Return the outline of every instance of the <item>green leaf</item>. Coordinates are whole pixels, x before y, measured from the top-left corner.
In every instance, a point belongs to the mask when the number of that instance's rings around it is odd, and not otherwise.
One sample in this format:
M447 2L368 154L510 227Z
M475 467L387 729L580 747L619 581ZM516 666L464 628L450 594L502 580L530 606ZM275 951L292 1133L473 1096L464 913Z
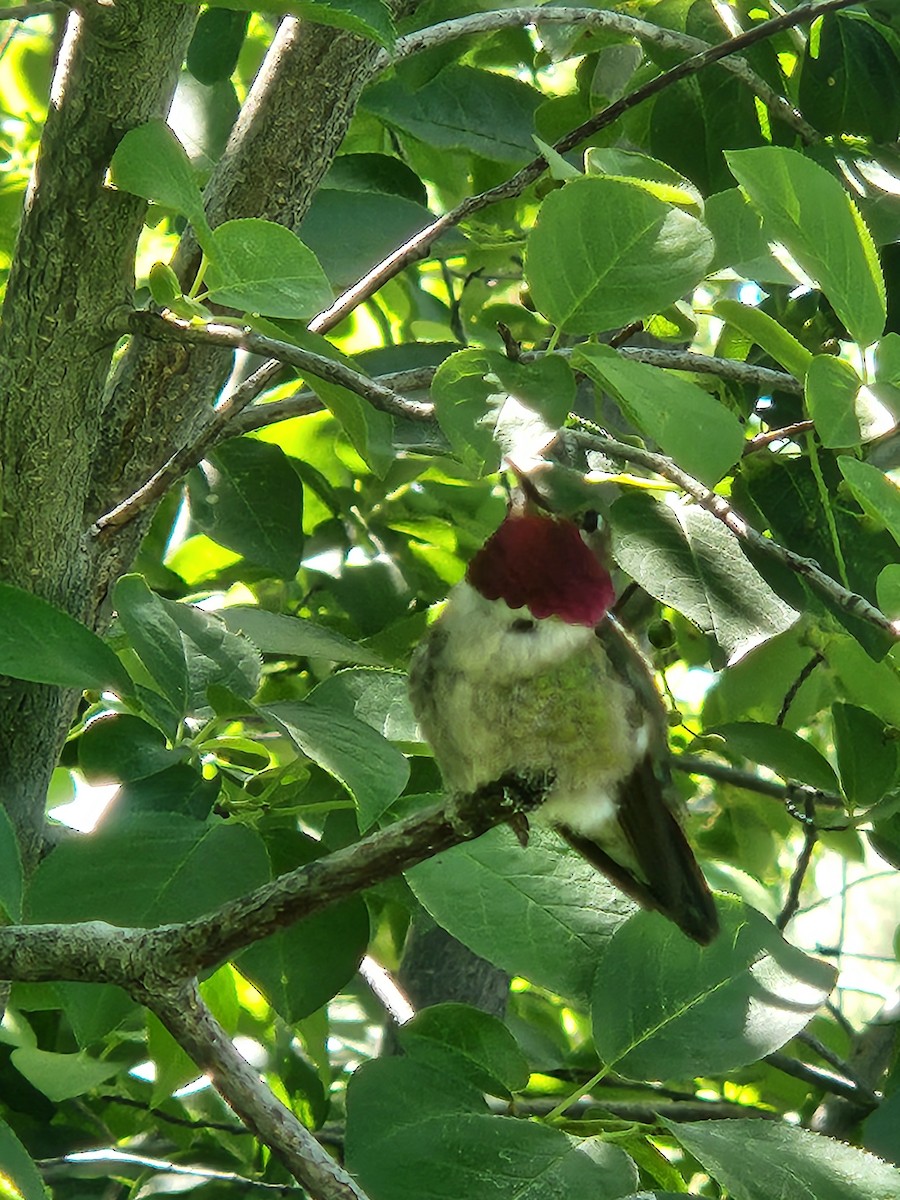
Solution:
M326 381L307 371L305 381L339 421L348 439L362 459L379 478L384 478L396 457L393 446L393 420L389 414L377 409L369 402L343 386ZM271 334L347 366L359 373L360 368L357 362L342 353L326 339L292 323L288 325L258 320L254 323L262 332Z
M314 253L290 230L274 222L253 218L243 218L226 222L214 230L210 264L205 281L209 301L240 310L280 318L308 319L331 304L333 296L332 288Z
M737 722L710 729L706 732L723 737L730 750L749 760L766 766L784 779L800 781L818 789L833 793L839 790L838 781L830 764L815 747L795 733L776 725L753 722Z
M54 1103L60 1103L90 1091L124 1069L124 1064L113 1061L99 1061L81 1052L69 1054L55 1053L29 1047L21 1047L12 1051L11 1061L20 1074Z
M172 702L178 714L183 715L187 711L189 692L188 670L181 631L163 601L150 590L142 576L132 574L121 577L113 590L113 598L119 621L144 665L165 696Z
M866 513L889 531L896 541L900 544L900 487L884 473L871 465L848 456L840 456L838 462L841 472L855 498Z
M775 594L744 555L739 541L716 518L693 505L682 504L675 507L657 502L644 493L632 492L617 499L610 510L614 558L647 592L692 620L704 633L714 638L728 657L737 656L762 639L785 631L797 618L797 614Z
M813 360L813 355L787 330L761 309L726 298L717 301L713 306L714 313L747 337L778 362L797 379L803 380Z
M710 485L715 484L739 459L743 445L743 428L737 417L698 386L678 376L618 355L612 348L600 345L584 345L576 348L572 357L573 367L584 371L597 384L614 394L627 418L643 433L654 441L684 469ZM697 434L698 428L704 432L701 439Z
M354 32L373 39L386 48L392 49L395 38L395 30L390 12L382 0L267 0L265 12L292 14L320 25ZM253 12L259 9L259 0L204 0L208 8L220 8ZM198 5L202 0L180 0L179 2Z
M50 1193L46 1188L36 1165L10 1127L4 1122L0 1121L0 1172L16 1189L15 1200L48 1200Z
M832 707L834 738L838 765L844 792L853 807L867 808L880 801L893 784L898 771L898 747L889 730L870 710L838 701Z
M495 470L500 455L494 439L495 411L501 401L495 400L492 411L491 398L499 396L501 388L497 381L489 382L501 356L495 352L478 349L468 349L449 356L439 367L432 382L432 395L435 407L435 415L453 450L467 469L476 477Z
M31 593L0 582L0 673L15 678L70 688L100 690L110 688L122 695L130 695L133 688L127 673L116 655L97 635L66 613Z
M199 244L209 256L212 252L212 232L206 219L202 196L192 166L181 143L164 120L155 119L127 132L114 152L110 165L110 176L116 187L185 216L194 228Z
M525 446L525 457L534 455L533 439L541 449L564 424L576 398L576 386L572 368L558 355L548 355L533 363L516 363L499 353L487 350L467 349L447 357L439 367L432 382L432 394L437 419L457 455L474 475L494 470L500 452L507 453L515 459L521 447ZM513 407L506 404L508 399L518 402Z
M467 1080L482 1091L507 1099L527 1086L530 1074L528 1063L508 1028L500 1020L466 1004L442 1003L420 1010L413 1019L398 1029L397 1037L402 1050L413 1059Z
M339 710L300 702L277 704L261 707L259 711L274 721L309 759L317 763L344 786L356 802L363 832L371 827L402 792L409 775L409 766L404 756L369 726Z
M5 806L0 808L0 903L11 923L19 923L22 915L23 875L21 856L17 837L8 812Z
M223 10L206 9L200 13L187 53L186 60L187 68L197 81L207 86L229 79L237 66L247 29L249 14Z
M182 634L186 657L192 709L197 710L206 709L208 701L207 690L213 685L224 688L248 701L258 690L261 676L261 657L255 646L242 635L228 631L218 617L190 604L163 601Z
M548 1197L589 1197L593 1200L616 1200L637 1185L637 1170L625 1152L598 1139L577 1139L535 1122L486 1115L478 1088L405 1057L367 1062L353 1074L347 1093L347 1165L367 1193L382 1200L495 1200L509 1196L521 1200L544 1200Z
M735 187L714 194L706 199L704 210L704 222L713 234L716 248L715 256L710 268L710 274L729 268L742 277L762 284L771 283L793 286L796 280L772 254L767 240L763 233L761 218L748 202L740 189Z
M791 947L762 915L734 898L719 898L717 905L723 930L707 948L688 941L671 923L655 913L639 912L615 934L598 960L591 1008L594 1043L602 1062L631 1078L669 1079L727 1072L757 1060L786 1043L803 1028L828 995L837 976L834 968Z
M308 695L311 703L344 710L368 725L390 741L414 742L418 740L418 728L408 695L408 681L406 673L384 669L358 669L343 670L328 677Z
M294 578L299 567L304 543L302 524L303 490L301 480L279 446L248 437L229 439L216 448L189 476L188 487L192 518L202 532L214 540L284 579Z
M675 1123L665 1122L675 1139L700 1161L706 1171L737 1200L770 1200L778 1195L794 1200L895 1200L900 1194L900 1170L845 1142L781 1123L745 1119Z
M340 634L310 620L250 607L235 606L220 610L216 615L230 631L242 634L251 641L264 653L323 659L338 663L347 662L380 665L381 661L377 655Z
M526 276L536 308L558 326L572 333L595 332L649 316L689 293L703 278L715 252L711 234L697 219L661 201L633 183L605 177L577 179L547 196L527 241Z
M859 445L861 438L860 428L854 405L862 381L849 363L830 355L817 355L811 360L804 384L806 405L823 445L830 448L841 448Z
M900 130L900 64L891 44L872 22L850 14L830 13L822 16L813 36L807 40L799 76L799 108L806 113L814 113L816 128L823 133L842 137L851 132L880 144L895 140Z
M854 638L837 635L831 637L823 650L827 663L836 674L846 699L875 713L886 725L900 727L900 677L888 658L878 662L873 661Z
M80 769L90 784L105 784L146 778L182 760L185 755L170 750L162 733L143 719L130 714L106 713L91 722L77 742Z
M886 318L885 287L874 243L854 204L839 182L820 166L792 150L773 146L726 152L726 161L743 189L763 216L764 226L770 237L784 244L805 273L817 283L856 342L865 347L881 336Z
M704 204L702 194L687 178L664 162L639 152L612 147L589 147L585 153L585 170L588 175L598 175L630 181L666 203L692 210L698 216L702 215Z
M334 288L347 288L394 250L433 221L434 216L425 205L400 195L325 188L317 193L297 232L304 242L316 255ZM467 245L465 235L455 229L443 235L429 249L429 258L439 258L462 251Z
M412 868L405 876L418 899L441 926L479 955L513 974L520 974L538 984L578 1002L584 1002L589 994L598 954L633 909L633 904L551 831L533 825L527 848L523 848L509 828L496 828L474 842L455 847Z
M287 929L254 943L239 957L239 969L263 994L282 1019L291 1025L320 1008L346 986L356 973L369 941L369 917L365 902L357 895L306 918ZM268 836L267 843L274 877L313 861L327 852L327 848L298 832L281 828Z
M399 78L376 84L365 93L362 105L391 127L438 148L468 150L485 158L504 163L523 164L533 157L534 114L544 97L536 89L510 76L466 66L450 65L419 87L412 87Z
M260 837L246 826L214 820L206 824L169 812L138 814L96 830L90 837L60 843L38 868L29 893L29 921L33 923L103 920L115 925L144 927L192 919L266 882L270 878L269 861Z

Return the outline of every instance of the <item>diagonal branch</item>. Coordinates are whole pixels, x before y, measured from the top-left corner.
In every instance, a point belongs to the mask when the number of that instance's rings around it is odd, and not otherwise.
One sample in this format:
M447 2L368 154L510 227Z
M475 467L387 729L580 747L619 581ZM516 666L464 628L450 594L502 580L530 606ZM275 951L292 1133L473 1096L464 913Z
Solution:
M708 52L710 44L700 39L616 12L584 7L535 7L531 6L475 13L421 29L398 39L392 53L383 50L376 61L376 69L383 69L411 56L472 34L494 32L505 28L535 25L563 24L624 34L668 52L682 52L693 55ZM721 66L733 74L759 97L774 116L782 120L807 142L816 142L821 136L791 103L773 89L741 58L721 60Z
M406 267L426 256L437 238L475 213L497 202L517 197L546 171L546 160L539 156L503 183L464 200L454 208L422 229L364 276L310 323L310 330L323 333L331 329ZM691 57L631 92L564 136L552 147L559 153L565 153L608 126L640 103L682 80L785 29L808 22L826 13L848 7L857 0L823 0L823 3L803 5Z
M758 532L722 497L682 470L669 458L616 440L593 428L595 432L572 431L576 441L586 448L600 451L617 459L645 467L673 483L719 520L740 540L757 552L789 569L803 578L812 590L847 613L867 622L896 641L900 640L900 621L892 621L866 598L846 588L824 572L816 562L796 554ZM580 419L583 426L591 424Z
M263 1140L314 1200L368 1200L353 1178L323 1148L312 1134L274 1094L241 1054L205 1004L195 980L191 980L169 994L147 996L144 1001L203 1072L208 1073L215 1088L248 1128Z

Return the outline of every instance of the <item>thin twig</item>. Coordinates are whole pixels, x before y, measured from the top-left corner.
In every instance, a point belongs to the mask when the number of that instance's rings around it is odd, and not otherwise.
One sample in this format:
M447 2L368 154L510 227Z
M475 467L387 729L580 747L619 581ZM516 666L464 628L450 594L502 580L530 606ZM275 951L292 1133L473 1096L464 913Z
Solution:
M867 1085L858 1075L848 1062L833 1051L818 1038L804 1029L795 1035L795 1040L807 1046L842 1075L860 1088L867 1089Z
M159 498L205 456L215 444L228 436L229 425L238 414L252 402L285 364L348 388L381 410L416 419L431 413L431 406L403 399L389 388L331 359L246 329L216 324L197 326L172 318L142 312L132 314L132 328L149 337L164 337L189 343L203 343L275 356L235 389L217 409L199 435L190 443L182 447L148 480L135 492L96 521L89 532L96 538L106 529L122 527Z
M311 321L310 329L321 334L330 330L403 269L426 256L434 242L444 233L475 213L497 202L517 197L546 171L546 159L538 157L500 185L468 198L447 213L430 223L377 265ZM795 25L802 24L826 13L848 7L857 0L824 0L818 4L802 5L686 60L613 103L586 122L571 131L553 145L557 153L564 154L611 124L640 103L708 66Z
M707 52L712 46L700 39L619 13L575 6L571 7L521 7L472 14L423 28L397 40L392 52L382 51L374 65L378 71L411 56L463 37L513 27L556 24L577 25L580 30L594 29L624 34L668 52L677 51L693 55ZM735 75L760 98L772 115L783 121L809 143L818 141L821 136L792 104L772 88L743 59L725 59L719 65Z
M778 726L782 726L798 694L800 689L818 666L825 661L824 655L817 651L801 670L786 693L775 723Z
M239 1185L243 1188L255 1188L283 1195L296 1195L296 1187L292 1185L267 1183L234 1173L210 1168L186 1165L119 1150L113 1147L88 1151L74 1152L61 1157L37 1160L37 1165L46 1179L61 1179L76 1174L83 1176L85 1167L96 1167L98 1176L124 1173L121 1168L130 1166L142 1171L150 1171L172 1175Z
M746 441L743 451L744 456L754 453L767 447L775 441L795 439L798 435L810 432L815 428L814 422L810 420L803 420L780 428L763 432ZM792 382L796 385L793 389L781 388L785 391L789 390L799 395L803 393L803 385L801 381L792 378Z
M240 1124L194 1119L169 1114L160 1108L149 1103L130 1097L111 1094L97 1096L98 1101L108 1104L113 1104L136 1109L152 1115L154 1119L183 1128L218 1131L236 1135L245 1135L250 1132Z
M811 802L817 805L844 809L844 800L838 795L822 791L798 782L782 782L765 778L751 771L725 764L714 760L680 754L672 757L671 764L674 769L694 775L700 775L739 788L776 799L785 804L791 804L799 808Z
M807 799L806 808L806 816L809 823L804 827L804 842L792 872L785 901L774 922L778 930L784 930L800 907L800 894L818 837L818 832L814 824L814 805Z
M673 483L724 524L739 540L752 547L754 551L786 567L803 578L812 590L849 614L865 621L885 634L893 641L900 640L900 621L892 621L866 598L851 591L826 574L816 562L798 555L756 531L725 499L685 472L667 457L618 441L600 431L589 433L573 430L576 440L586 448L598 450L617 459L645 467ZM584 427L597 428L582 420Z
M774 1052L764 1056L763 1060L782 1072L798 1079L812 1087L852 1101L869 1111L878 1105L878 1097L867 1088L861 1088L831 1072L810 1065L781 1052Z

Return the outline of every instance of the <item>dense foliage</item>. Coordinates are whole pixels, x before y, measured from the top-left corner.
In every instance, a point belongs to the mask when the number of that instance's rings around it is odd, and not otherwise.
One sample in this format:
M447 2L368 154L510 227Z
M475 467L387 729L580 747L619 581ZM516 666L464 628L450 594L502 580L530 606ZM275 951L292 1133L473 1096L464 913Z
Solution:
M900 851L900 498L895 477L900 396L900 10L892 0L801 9L702 0L517 10L483 0L322 0L268 4L117 0L116 6L29 4L0 26L0 258L7 290L0 344L4 486L0 538L0 975L12 979L0 1040L0 1192L17 1197L102 1198L176 1190L225 1197L274 1186L295 1194L377 1200L550 1197L900 1198L900 1081L895 1033ZM504 513L503 458L535 472L561 512L598 511L615 567L619 615L650 655L670 711L671 743L691 841L718 896L723 934L706 949L632 904L547 831L520 838L495 800L482 837L463 810L445 820L438 772L408 706L405 667L431 616ZM442 962L402 962L408 931L435 923ZM422 975L452 976L424 1008Z

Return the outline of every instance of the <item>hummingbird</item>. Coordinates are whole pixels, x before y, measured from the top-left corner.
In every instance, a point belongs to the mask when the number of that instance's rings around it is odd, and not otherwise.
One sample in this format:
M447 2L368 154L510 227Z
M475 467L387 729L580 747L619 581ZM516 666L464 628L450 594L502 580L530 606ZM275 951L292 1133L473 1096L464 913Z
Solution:
M615 600L612 578L573 520L541 509L529 480L526 489L512 500L504 521L471 560L464 579L452 589L444 609L414 653L410 668L410 698L421 730L432 749L447 790L467 795L510 771L547 772L553 781L534 818L549 826L623 892L644 907L660 911L697 943L708 944L719 931L714 901L678 820L679 800L670 775L666 712L646 658L610 612Z

